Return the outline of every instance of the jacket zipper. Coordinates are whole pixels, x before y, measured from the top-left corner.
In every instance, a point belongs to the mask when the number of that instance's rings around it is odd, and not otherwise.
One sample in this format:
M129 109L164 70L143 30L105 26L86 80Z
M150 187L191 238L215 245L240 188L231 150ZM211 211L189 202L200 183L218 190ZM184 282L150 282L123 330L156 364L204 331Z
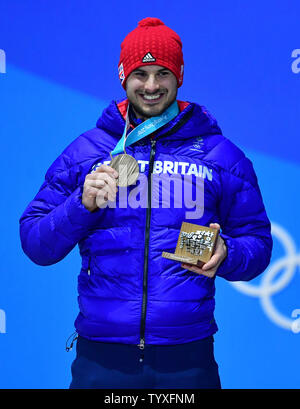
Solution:
M89 277L90 275L90 269L91 261L91 257L89 257L88 266L87 273Z
M146 316L147 296L148 274L148 262L149 248L150 230L151 208L151 199L152 181L152 177L154 162L155 152L156 140L152 139L151 142L151 148L149 164L148 181L148 198L146 218L145 243L144 267L143 274L143 288L142 311L141 317L140 336L140 342L138 346L142 351L145 346L145 326Z

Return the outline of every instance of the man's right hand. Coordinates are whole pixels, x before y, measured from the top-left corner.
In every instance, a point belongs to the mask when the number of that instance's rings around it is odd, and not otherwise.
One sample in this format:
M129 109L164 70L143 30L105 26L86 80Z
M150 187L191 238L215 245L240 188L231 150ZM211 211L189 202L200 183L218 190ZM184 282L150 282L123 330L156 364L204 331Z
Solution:
M107 165L102 165L93 172L87 175L85 179L83 190L82 199L82 203L88 211L92 212L99 208L103 205L108 201L114 201L116 197L117 190L117 184L118 172L111 167Z

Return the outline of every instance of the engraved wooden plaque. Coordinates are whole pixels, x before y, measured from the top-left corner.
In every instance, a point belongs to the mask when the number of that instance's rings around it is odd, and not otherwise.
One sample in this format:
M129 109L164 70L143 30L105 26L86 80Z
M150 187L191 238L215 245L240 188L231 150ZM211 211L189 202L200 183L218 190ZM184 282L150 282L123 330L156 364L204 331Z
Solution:
M214 252L217 238L219 233L218 229L211 228L206 226L202 226L185 222L183 222L181 228L176 248L175 253L162 252L162 257L184 263L187 263L200 266L209 261Z

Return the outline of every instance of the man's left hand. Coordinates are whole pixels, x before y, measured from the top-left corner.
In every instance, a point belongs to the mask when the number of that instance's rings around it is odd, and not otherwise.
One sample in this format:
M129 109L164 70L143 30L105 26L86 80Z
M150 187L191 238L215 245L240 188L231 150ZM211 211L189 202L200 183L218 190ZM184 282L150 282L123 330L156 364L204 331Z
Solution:
M201 267L185 263L181 264L182 267L190 271L194 272L198 274L202 274L208 277L213 278L215 275L218 268L227 255L227 248L225 242L219 234L217 241L214 253L208 262ZM208 226L211 228L215 228L220 230L220 225L217 223L212 223Z

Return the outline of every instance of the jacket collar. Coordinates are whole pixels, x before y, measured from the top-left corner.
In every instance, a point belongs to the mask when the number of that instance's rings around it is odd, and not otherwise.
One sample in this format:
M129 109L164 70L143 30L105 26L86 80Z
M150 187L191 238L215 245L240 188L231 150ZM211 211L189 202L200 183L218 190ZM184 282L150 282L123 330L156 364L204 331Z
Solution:
M156 132L156 137L168 136L172 135L172 139L188 139L192 137L213 134L222 134L221 130L218 125L216 120L212 116L205 107L191 102L177 101L179 106L180 112L175 118ZM103 112L101 116L98 120L96 126L111 134L115 135L118 139L122 136L125 124L125 121L128 104L128 99L124 99L119 101L112 101L108 107Z

